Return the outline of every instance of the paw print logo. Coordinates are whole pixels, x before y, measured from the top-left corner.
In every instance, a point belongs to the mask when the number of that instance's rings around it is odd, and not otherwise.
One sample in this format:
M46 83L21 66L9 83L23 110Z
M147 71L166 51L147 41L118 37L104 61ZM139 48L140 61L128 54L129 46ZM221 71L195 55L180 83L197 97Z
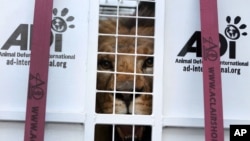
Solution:
M242 24L238 25L240 22L241 21L241 17L237 16L237 18L236 16L232 22L232 20L230 16L227 16L226 20L228 24L228 25L225 30L225 33L226 37L232 40L236 40L239 39L241 35L245 36L248 34L245 32L241 33L241 30L245 29L247 27L246 24Z
M68 25L68 22L72 22L74 19L74 17L72 16L67 16L69 10L66 8L65 8L59 13L58 14L58 10L59 9L55 8L53 10L53 15L54 17L52 21L52 29L57 32L60 32L61 33L66 31L68 27L69 28L73 28L76 26L72 24L70 25Z

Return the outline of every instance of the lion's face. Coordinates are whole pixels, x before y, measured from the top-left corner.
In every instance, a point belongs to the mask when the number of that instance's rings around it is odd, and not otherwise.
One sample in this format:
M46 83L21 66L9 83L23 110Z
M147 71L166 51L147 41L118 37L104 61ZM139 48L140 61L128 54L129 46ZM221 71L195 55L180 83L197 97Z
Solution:
M142 74L152 74L153 70L153 57L149 56L122 55L106 54L98 54L98 71L108 71L112 72L116 71L117 73L113 73L99 72L97 75L97 90L103 90L116 91L115 98L115 113L120 114L131 114L133 110L133 101L135 105L134 112L136 114L141 114L145 115L147 114L151 114L152 104L152 95L143 94L143 92L152 92L152 76L145 76ZM97 96L102 99L98 99L103 113L113 113L113 107L114 93L102 93ZM138 46L137 50L137 54L152 54L154 50L145 46L144 42L141 42L143 46ZM132 47L127 47L127 53L135 53L134 47L130 46ZM129 92L139 92L135 95ZM120 47L118 52L124 48ZM137 75L132 75L136 72ZM101 51L105 53L105 50ZM145 52L139 52L143 50ZM151 43L145 43L148 44L153 44Z
M99 36L98 61L97 65L98 69L97 78L97 89L100 90L113 91L116 93L110 92L97 94L97 101L99 108L100 112L105 113L128 114L135 114L148 115L152 113L152 96L149 94L145 94L152 92L152 76L149 75L153 73L153 58L152 56L154 52L153 45L154 43L152 38L140 38L128 37L120 36L116 38L111 36ZM134 29L128 29L120 26L120 31L124 34L133 34ZM142 28L138 27L138 30L142 31L149 34L153 29L149 28ZM108 29L110 25L106 25L104 30ZM114 113L113 111L113 103L115 103ZM107 24L111 24L110 20ZM114 27L110 27L111 29Z

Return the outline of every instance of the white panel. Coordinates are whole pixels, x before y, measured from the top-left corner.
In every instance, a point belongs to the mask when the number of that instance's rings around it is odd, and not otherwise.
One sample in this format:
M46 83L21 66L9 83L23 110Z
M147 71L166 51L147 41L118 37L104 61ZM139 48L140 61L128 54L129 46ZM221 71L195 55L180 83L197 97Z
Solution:
M53 39L52 41L50 55L48 88L47 105L47 112L52 113L59 113L59 115L50 120L60 119L60 113L66 114L69 118L71 113L78 114L84 114L84 97L86 89L86 85L85 83L87 74L86 73L88 30L88 1L75 0L70 2L66 0L55 0L54 5L53 20L56 19L58 23L61 18L61 25L56 28L53 21L51 31ZM33 21L34 1L29 0L25 0L21 2L12 0L3 0L2 2L5 6L1 8L1 12L4 13L2 17L5 21L0 23L0 30L1 34L0 43L0 66L1 70L0 77L1 77L0 84L1 93L0 94L0 119L23 120L23 116L19 114L19 116L11 116L20 113L24 113L26 109L26 103L28 83L29 61L30 50L29 43L31 28ZM17 46L12 45L17 41L21 40L21 43L26 44L21 47L19 41ZM6 42L11 36L13 37L12 41L7 43ZM21 29L16 32L16 36L13 34L16 29ZM12 53L13 56L6 55ZM67 120L72 121L72 118ZM11 46L6 45L11 44Z
M165 122L168 118L172 121L183 121L184 126L190 125L202 127L204 114L203 105L203 90L201 66L200 58L196 52L188 53L184 55L178 55L188 41L192 42L188 45L194 49L200 47L198 43L200 28L199 1L194 0L182 1L174 0L176 1L168 0L166 4L165 38L166 42L165 46L164 85L164 116L166 117ZM223 72L222 73L222 86L224 111L225 127L229 128L229 124L237 123L248 124L250 123L250 111L249 113L250 104L247 100L250 98L248 92L249 90L248 85L250 81L249 65L250 57L245 53L250 51L248 47L250 38L249 34L250 16L247 11L249 10L248 6L250 2L245 0L233 1L235 0L218 0L219 16L219 30L221 38L221 46L223 55L221 57ZM238 39L231 39L226 35L225 31L228 25L233 25L239 29L239 33L234 35L240 35ZM243 62L247 65L245 66L235 64L238 62ZM175 124L179 126L181 125L177 122L173 123L167 122L171 125ZM184 63L183 60L189 61L190 59L191 63ZM231 21L226 21L227 17L231 17ZM235 57L229 55L230 50L231 48L231 55L235 55ZM235 46L235 51L232 50ZM230 62L233 64L226 64ZM245 23L246 27L243 26ZM238 16L241 18L236 18ZM224 48L225 54L223 51Z
M205 139L204 134L204 130L201 128L164 128L163 131L163 140L161 141L204 141ZM229 130L225 130L224 135L225 133L225 140L223 141L229 141Z
M81 124L61 124L51 123L47 123L45 129L46 127L45 136L45 141L53 141L57 140L64 141L84 141L84 126ZM0 122L0 140L3 141L22 141L24 137L24 123L20 122Z

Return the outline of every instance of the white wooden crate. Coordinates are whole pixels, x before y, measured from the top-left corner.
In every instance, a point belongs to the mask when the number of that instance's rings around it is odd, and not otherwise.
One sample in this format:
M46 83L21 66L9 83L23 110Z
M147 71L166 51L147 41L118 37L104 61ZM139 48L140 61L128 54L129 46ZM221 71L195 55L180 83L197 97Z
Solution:
M194 41L190 44L194 49L199 46L199 40L196 34L200 32L199 11L199 2L194 0L182 1L174 0L144 0L155 3L155 35L149 38L154 38L154 58L153 89L152 93L153 97L152 115L134 115L101 114L95 112L97 62L98 46L98 36L103 33L98 33L99 19L104 20L110 17L130 18L130 14L136 10L138 0L122 0L78 1L54 0L54 7L58 12L53 14L53 18L60 17L67 23L67 31L52 30L53 40L51 47L51 66L49 72L49 81L47 107L45 140L63 140L68 141L75 140L94 140L95 128L96 124L102 124L115 125L119 124L134 125L146 125L152 127L152 141L165 140L185 141L190 140L203 140L203 130L204 126L203 115L203 98L201 65L198 61L202 58L195 53L188 53L183 56L177 56L186 43L193 37ZM0 140L16 141L23 139L27 89L29 50L29 41L32 22L34 1L28 0L20 2L12 0L2 0L5 6L0 9L3 21L0 25L0 66L1 70L0 77ZM228 129L230 124L250 124L248 85L250 80L248 47L250 18L248 10L249 1L243 0L222 0L218 2L220 35L225 53L221 56L223 70L222 77L223 104L224 112L225 140L229 140L229 134ZM225 31L228 25L233 25L240 31L240 37L236 39L230 38ZM54 55L71 56L73 59L61 59ZM116 8L119 3L119 10L122 16L117 15ZM181 60L191 60L191 63L181 63ZM63 39L61 44L54 41L59 38ZM233 62L244 62L246 67L238 64ZM20 44L20 40L27 42L22 47ZM229 48L235 57L229 56ZM136 34L128 37L139 38ZM66 20L71 16L75 18L72 20ZM243 24L248 25L244 28L239 26ZM122 36L114 33L114 37ZM232 18L227 22L226 17ZM12 63L18 60L21 63ZM12 41L7 41L12 36ZM191 67L197 68L191 71ZM62 66L65 61L66 67ZM15 54L12 57L9 53ZM241 17L238 21L236 17ZM228 69L230 73L224 71ZM232 51L235 47L236 52Z

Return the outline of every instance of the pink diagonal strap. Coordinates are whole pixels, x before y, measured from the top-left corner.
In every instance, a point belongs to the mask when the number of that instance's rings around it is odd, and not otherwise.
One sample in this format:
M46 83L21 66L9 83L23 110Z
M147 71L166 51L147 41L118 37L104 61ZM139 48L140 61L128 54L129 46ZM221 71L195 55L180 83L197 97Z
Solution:
M53 0L35 0L35 8L33 28L31 42L31 55L29 75L28 92L25 128L24 141L43 141L44 139L45 116L46 110L46 98L47 92L48 70L49 61L50 41L50 35L51 27Z
M222 98L221 76L220 61L220 55L219 38L218 25L217 2L216 0L200 0L201 24L201 32L202 48L203 70L203 79L204 95L205 127L205 137L206 141L224 141L223 113Z

